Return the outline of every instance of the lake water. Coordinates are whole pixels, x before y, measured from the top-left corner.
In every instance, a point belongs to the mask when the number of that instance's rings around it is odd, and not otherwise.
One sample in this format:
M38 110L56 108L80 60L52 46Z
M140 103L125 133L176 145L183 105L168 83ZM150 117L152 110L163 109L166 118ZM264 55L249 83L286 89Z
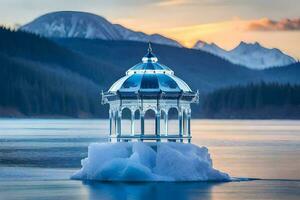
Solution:
M6 200L15 199L73 199L103 199L107 200L140 199L148 200L153 199L209 199L213 200L220 199L226 200L249 199L300 199L300 121L272 120L193 120L192 125L193 143L208 147L214 163L214 167L235 177L257 178L261 180L222 183L204 182L182 183L115 183L85 182L69 180L70 175L80 168L80 160L87 156L87 145L92 142L105 142L108 131L108 123L104 120L37 120L2 119L0 123L0 199ZM177 126L173 120L170 131Z

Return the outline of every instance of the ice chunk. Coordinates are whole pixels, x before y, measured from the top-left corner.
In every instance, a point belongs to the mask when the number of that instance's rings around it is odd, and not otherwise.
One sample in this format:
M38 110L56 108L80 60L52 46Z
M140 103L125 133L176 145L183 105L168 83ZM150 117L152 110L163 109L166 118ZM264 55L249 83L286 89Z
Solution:
M76 173L70 178L74 179L87 180L112 181L227 181L231 179L228 174L221 172L213 168L211 159L207 148L201 147L192 144L176 143L154 143L132 142L121 142L117 143L94 143L89 146L88 153L88 158L82 159L82 169Z

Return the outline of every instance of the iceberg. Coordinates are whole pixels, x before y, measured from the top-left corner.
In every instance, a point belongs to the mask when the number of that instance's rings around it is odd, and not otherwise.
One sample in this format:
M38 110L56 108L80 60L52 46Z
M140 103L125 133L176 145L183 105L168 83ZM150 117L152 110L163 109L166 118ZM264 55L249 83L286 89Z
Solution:
M230 176L227 174L213 168L212 160L206 147L199 147L193 144L178 143L172 142L165 143L161 142L154 143L138 142L120 142L116 143L93 143L88 146L88 157L81 161L82 168L71 177L71 179L82 180L111 181L230 181Z

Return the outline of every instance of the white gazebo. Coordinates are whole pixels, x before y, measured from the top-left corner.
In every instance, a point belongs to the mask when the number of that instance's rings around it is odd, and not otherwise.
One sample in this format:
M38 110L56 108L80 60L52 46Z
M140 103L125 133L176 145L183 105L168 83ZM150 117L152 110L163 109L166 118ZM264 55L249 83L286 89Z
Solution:
M110 141L142 141L149 140L156 141L191 142L191 109L190 104L198 102L199 96L198 92L193 92L187 84L182 80L174 75L174 72L166 66L159 63L157 58L152 52L151 46L149 42L148 53L142 58L142 62L134 66L127 71L125 76L116 81L107 92L102 93L102 104L109 103L110 135ZM178 114L178 133L169 133L168 121L169 121L169 109L176 109ZM149 110L154 111L155 127L152 134L145 134L145 113ZM126 109L130 111L130 131L124 132L121 127L122 121L122 112ZM136 117L140 125L139 132L135 131ZM135 116L138 111L139 116Z

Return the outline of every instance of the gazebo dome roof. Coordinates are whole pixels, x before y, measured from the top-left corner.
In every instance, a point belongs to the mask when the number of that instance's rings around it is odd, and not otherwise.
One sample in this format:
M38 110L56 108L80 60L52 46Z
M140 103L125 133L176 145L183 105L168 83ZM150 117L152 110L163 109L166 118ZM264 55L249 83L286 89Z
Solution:
M184 81L173 75L166 74L160 73L147 73L141 74L137 73L135 74L128 75L124 77L123 77L113 84L109 90L109 92L135 92L133 93L140 92L191 92L191 90L187 84Z
M182 80L174 75L174 72L168 67L159 63L157 58L152 52L151 46L149 45L148 53L142 58L142 62L136 65L131 68L126 72L126 76L123 77L113 84L109 90L109 92L116 93L116 92L123 93L160 93L162 92L167 93L171 93L192 92L189 86Z

